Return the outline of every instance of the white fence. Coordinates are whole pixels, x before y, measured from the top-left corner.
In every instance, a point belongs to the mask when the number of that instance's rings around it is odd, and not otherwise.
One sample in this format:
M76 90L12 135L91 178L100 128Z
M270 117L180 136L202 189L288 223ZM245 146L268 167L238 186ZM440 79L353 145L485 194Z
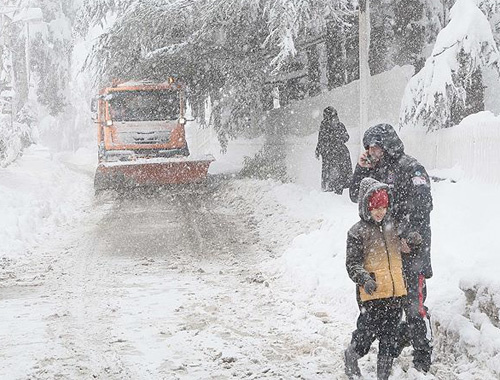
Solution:
M448 169L455 168L460 169L465 177L487 183L500 183L500 117L495 117L491 112L482 112L470 116L462 121L460 125L427 134L421 131L404 130L400 133L406 148L406 152L415 157L429 170L434 169Z

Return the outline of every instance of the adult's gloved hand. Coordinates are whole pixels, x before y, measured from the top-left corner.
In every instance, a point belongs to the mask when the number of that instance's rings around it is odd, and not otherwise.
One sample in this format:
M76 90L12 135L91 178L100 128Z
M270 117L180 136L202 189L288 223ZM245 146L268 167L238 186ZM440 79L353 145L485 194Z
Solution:
M367 151L365 151L361 153L358 160L358 165L364 168L372 168L372 163L369 155Z
M413 247L421 245L423 240L421 235L417 232L410 232L408 235L406 240L408 245Z
M376 283L373 279L369 279L364 285L364 289L367 294L372 295L376 289L377 288L377 284Z

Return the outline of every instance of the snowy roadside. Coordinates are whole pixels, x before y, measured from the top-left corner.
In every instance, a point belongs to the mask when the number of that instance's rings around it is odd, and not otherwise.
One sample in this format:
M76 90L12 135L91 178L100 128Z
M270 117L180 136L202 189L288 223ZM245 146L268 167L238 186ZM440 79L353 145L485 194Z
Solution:
M73 154L62 154L54 155L47 149L41 146L34 145L27 149L18 160L0 171L0 208L2 212L0 216L0 258L3 262L16 261L22 259L29 254L33 247L48 238L55 238L57 233L61 233L58 229L76 223L83 214L89 212L93 199L92 177L93 173L91 158L92 153L82 149Z
M492 201L498 196L498 187L460 179L456 184L449 181L433 183L434 209L432 216L433 234L433 257L434 277L428 282L429 290L428 305L432 313L435 332L435 365L433 371L434 376L442 378L453 374L463 379L496 378L500 375L500 327L498 320L500 282L497 271L500 263L495 242L497 228L500 223L500 203ZM231 202L239 203L237 208L256 207L255 216L260 234L275 242L275 251L284 253L263 264L268 276L280 277L300 289L299 300L310 299L324 304L325 312L329 314L339 323L354 326L358 311L354 294L354 286L347 276L345 268L345 240L347 231L357 219L357 205L351 203L346 192L340 197L312 190L293 184L280 184L272 182L247 181L234 182ZM403 367L408 367L410 349L403 353L401 360ZM457 360L450 363L450 355Z

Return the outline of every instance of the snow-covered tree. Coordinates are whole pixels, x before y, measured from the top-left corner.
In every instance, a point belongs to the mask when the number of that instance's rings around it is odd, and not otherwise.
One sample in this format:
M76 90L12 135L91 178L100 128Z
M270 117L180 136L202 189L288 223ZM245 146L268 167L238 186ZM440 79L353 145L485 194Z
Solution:
M25 147L32 143L33 135L36 135L36 122L40 117L39 112L55 115L61 112L65 106L69 77L70 57L72 46L71 17L75 14L71 0L36 0L26 1L4 1L2 21L2 72L0 84L2 93L9 93L11 104L9 117L2 115L0 122L0 164L6 165L17 157Z
M177 75L189 84L191 102L203 101L209 97L213 104L212 122L219 131L222 140L256 127L264 126L259 116L263 112L262 90L267 79L287 64L297 51L296 44L302 36L325 29L328 21L342 17L350 0L218 0L125 2L108 1L109 8L101 7L104 1L94 0L94 9L99 8L101 17L111 16L115 7L122 7L111 28L98 39L87 66L95 72L98 86L109 84L112 79L146 78L156 80L163 80L169 75ZM88 15L80 18L97 22Z
M0 117L0 165L5 166L14 160L24 148L31 143L31 129L29 123L33 118L28 106L29 88L29 75L27 55L28 39L27 33L33 9L23 2L6 1L3 5L1 19L2 51L2 60L0 90L2 106Z
M375 75L390 69L396 65L413 65L419 71L429 54L436 37L439 32L445 24L444 20L447 13L446 3L433 0L370 0L371 37L369 60L371 74Z
M494 37L497 43L497 47L500 43L500 0L476 0L479 7L488 18L489 21L492 28Z
M37 101L42 105L47 107L48 112L52 115L56 115L62 112L67 102L68 95L67 90L70 79L71 54L73 45L72 28L72 17L75 12L68 0L39 0L36 4L33 0L30 4L35 4L42 10L43 18L43 24L30 39L31 70L35 82Z
M439 33L431 56L426 60L425 65L409 82L405 91L400 116L400 126L416 125L425 127L430 131L454 125L470 113L479 111L478 106L482 92L481 69L492 65L499 73L499 66L500 54L494 39L488 19L473 0L457 0L455 4L450 11L450 20L447 26Z
M369 63L371 75L376 75L394 66L393 61L394 39L397 35L402 36L401 32L394 29L394 13L393 0L370 0L370 22L371 26L370 35L370 42Z

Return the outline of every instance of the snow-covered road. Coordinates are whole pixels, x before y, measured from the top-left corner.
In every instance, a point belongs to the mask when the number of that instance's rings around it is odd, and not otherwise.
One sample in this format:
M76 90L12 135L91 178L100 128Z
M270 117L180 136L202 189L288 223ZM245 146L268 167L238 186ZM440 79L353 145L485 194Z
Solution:
M130 195L115 198L107 194L96 200L95 209L77 228L40 246L33 259L11 269L10 278L3 279L1 292L5 307L0 348L2 359L0 378L19 379L89 378L112 379L158 379L305 378L330 379L342 372L339 347L332 335L344 337L345 326L336 326L327 314L297 301L296 289L281 286L258 271L259 265L270 253L265 241L259 239L252 216L227 207L224 202L225 185L216 185L207 190L193 189L186 192L169 191L138 196Z

